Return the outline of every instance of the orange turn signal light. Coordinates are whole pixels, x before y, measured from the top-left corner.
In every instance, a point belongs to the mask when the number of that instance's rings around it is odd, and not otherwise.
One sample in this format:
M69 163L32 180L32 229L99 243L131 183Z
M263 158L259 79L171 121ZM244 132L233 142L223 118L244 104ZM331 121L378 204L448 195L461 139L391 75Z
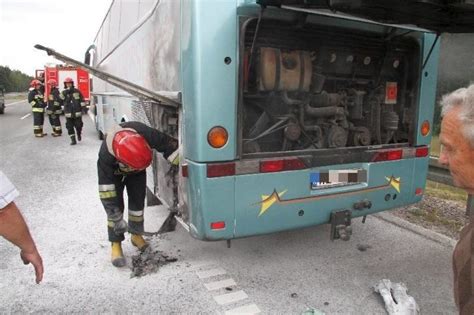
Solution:
M228 133L226 129L222 127L218 126L211 128L209 132L208 133L208 143L214 148L221 148L227 143L228 139Z
M421 126L421 131L420 129L422 136L427 136L429 134L430 130L430 124L428 120L427 120L423 121L423 122Z

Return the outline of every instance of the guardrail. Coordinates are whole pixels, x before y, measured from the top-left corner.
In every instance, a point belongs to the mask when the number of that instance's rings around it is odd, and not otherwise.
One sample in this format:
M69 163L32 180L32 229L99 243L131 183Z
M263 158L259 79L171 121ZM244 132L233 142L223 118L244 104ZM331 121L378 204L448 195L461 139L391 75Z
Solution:
M451 186L454 186L450 172L448 167L439 164L437 157L430 157L429 162L428 180L444 184ZM467 199L466 206L466 215L471 216L469 215L474 215L474 196L469 194Z

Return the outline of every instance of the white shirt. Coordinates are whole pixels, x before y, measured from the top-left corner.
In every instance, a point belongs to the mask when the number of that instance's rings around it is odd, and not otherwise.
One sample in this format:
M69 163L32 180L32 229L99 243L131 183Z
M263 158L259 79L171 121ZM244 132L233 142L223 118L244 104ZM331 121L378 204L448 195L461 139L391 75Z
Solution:
M4 208L13 201L14 201L15 198L19 196L19 192L2 171L0 171L0 209Z

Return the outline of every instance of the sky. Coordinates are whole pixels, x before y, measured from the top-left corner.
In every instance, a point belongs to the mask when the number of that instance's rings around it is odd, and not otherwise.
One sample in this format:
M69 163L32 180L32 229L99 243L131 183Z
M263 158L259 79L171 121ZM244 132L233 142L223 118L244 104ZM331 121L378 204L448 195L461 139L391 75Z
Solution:
M37 50L32 46L39 44L52 48L59 52L83 62L86 49L91 45L112 1L113 0L0 0L0 65L9 67L23 72L33 77L35 69L42 69L46 63L62 63L49 56L43 51Z

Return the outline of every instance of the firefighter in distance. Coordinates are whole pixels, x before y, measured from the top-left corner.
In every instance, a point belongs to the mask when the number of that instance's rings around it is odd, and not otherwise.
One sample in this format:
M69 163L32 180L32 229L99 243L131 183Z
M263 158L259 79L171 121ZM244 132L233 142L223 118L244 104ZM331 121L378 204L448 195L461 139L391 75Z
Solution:
M78 89L74 87L74 80L68 76L64 81L64 89L59 96L63 103L64 107L64 111L66 119L66 127L71 140L71 145L77 145L76 137L77 133L77 140L80 141L82 140L82 130L83 126L82 115L86 105L82 93Z
M44 96L41 90L41 82L35 79L31 81L30 86L31 87L28 96L28 101L32 107L34 136L39 138L48 135L45 133L43 133L44 115L46 104L44 101Z
M57 87L57 83L55 79L51 79L46 82L49 88L49 94L47 103L46 112L49 117L49 121L53 130L52 136L57 137L62 135L62 131L60 119L60 116L62 112L61 106L61 102L60 93Z
M180 162L177 154L178 142L177 140L139 122L124 122L106 134L100 149L97 163L99 187L99 195L107 215L108 237L112 247L111 261L114 266L121 267L127 264L122 251L121 243L124 239L124 233L128 230L131 234L131 243L141 251L148 247L148 243L143 239L144 227L144 204L146 196L146 169L152 161L152 149L157 150L175 166ZM123 219L124 209L123 191L127 188L128 202L128 223Z

